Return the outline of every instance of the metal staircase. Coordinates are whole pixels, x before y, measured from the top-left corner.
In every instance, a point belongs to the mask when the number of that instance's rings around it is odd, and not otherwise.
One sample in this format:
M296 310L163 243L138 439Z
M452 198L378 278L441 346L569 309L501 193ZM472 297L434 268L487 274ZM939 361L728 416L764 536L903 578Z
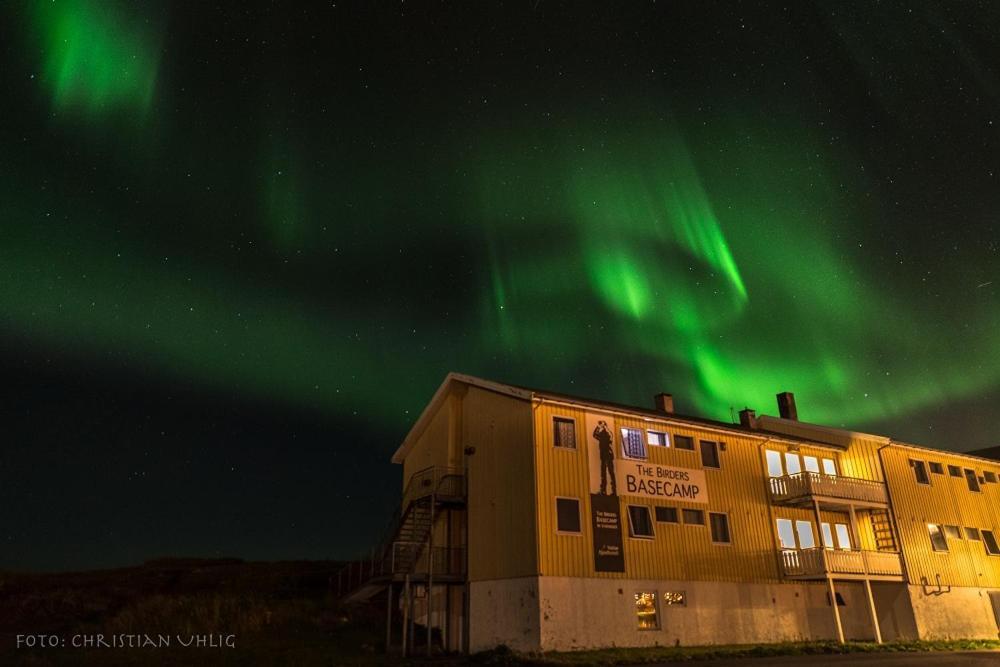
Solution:
M464 546L434 546L432 529L436 512L444 508L464 507L466 498L465 479L462 469L447 467L430 467L412 474L405 488L400 509L396 512L379 545L365 557L351 562L337 573L335 583L337 597L346 602L367 600L393 581L401 581L408 576L446 578L464 577Z

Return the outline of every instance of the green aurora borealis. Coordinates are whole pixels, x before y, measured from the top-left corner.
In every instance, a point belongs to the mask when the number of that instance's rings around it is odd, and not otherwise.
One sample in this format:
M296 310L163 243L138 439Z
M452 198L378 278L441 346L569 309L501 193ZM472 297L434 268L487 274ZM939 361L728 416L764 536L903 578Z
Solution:
M776 392L795 391L800 417L956 450L997 444L991 416L1000 394L1000 245L1000 62L994 53L1000 10L926 4L903 16L893 7L822 2L739 10L725 4L574 11L544 0L515 7L356 5L228 10L199 3L53 1L4 7L0 41L6 46L0 130L0 335L3 362L23 405L16 456L0 463L0 488L100 488L93 516L144 499L129 517L171 526L176 487L188 488L194 513L210 507L216 522L181 545L144 532L122 548L111 530L73 565L124 562L163 552L327 557L369 543L388 503L345 518L355 544L309 542L330 495L350 501L397 487L396 472L384 463L448 370L641 406L660 390L674 393L679 411L728 421L744 405L774 415ZM15 564L43 562L52 539L31 527L65 502L54 492L38 495L6 538ZM60 406L71 401L94 423L67 423ZM55 461L66 469L40 482L33 471ZM62 538L67 554L94 537Z

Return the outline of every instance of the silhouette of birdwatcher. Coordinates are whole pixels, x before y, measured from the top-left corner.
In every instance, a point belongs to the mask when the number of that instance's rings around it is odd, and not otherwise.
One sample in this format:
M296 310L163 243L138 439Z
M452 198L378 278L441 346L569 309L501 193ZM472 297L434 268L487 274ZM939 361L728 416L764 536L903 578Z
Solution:
M593 433L594 440L597 440L600 459L600 491L601 495L607 495L607 484L609 472L611 483L611 495L617 495L617 488L614 461L613 435L606 422L602 420L598 424Z

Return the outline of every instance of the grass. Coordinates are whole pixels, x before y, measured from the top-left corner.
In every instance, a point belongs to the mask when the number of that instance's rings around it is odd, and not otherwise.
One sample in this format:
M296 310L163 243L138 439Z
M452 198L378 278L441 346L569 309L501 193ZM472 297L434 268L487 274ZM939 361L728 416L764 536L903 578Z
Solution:
M543 667L570 665L630 665L755 657L861 653L994 650L1000 650L1000 640L943 640L939 641L904 641L879 644L872 642L850 642L843 644L833 641L784 643L755 645L680 647L663 646L659 647L615 648L566 652L548 652L540 654L517 654L503 647L469 657L471 662L489 665L521 665Z

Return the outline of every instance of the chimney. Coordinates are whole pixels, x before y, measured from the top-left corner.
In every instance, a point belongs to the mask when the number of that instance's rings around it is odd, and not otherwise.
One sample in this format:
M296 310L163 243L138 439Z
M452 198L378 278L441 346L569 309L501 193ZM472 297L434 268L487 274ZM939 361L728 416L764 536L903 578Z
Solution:
M794 394L786 391L776 395L779 411L780 418L797 421L797 411L795 401Z
M654 401L655 407L658 411L670 414L674 413L674 406L673 395L666 393L661 393L654 396Z
M741 426L750 429L757 429L757 423L755 410L747 408L745 408L739 412L740 422Z

